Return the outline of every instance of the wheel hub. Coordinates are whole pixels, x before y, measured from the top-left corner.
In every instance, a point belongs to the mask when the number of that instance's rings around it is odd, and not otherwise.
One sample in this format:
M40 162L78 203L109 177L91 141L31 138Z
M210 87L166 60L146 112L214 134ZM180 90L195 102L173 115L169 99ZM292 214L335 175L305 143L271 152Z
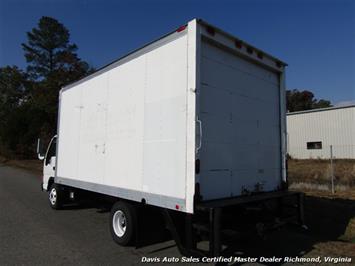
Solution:
M119 237L121 237L125 234L126 230L126 218L124 213L120 210L119 210L115 212L113 218L113 227L115 234Z
M49 194L49 199L51 204L54 205L55 205L57 198L57 193L55 188L52 188Z

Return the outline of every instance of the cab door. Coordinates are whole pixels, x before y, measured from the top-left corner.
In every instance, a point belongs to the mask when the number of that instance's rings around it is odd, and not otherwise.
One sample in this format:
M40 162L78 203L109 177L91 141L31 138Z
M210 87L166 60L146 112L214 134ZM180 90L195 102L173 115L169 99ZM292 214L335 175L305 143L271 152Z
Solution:
M54 177L55 173L56 159L56 141L57 137L55 135L51 140L48 147L45 157L43 165L43 189L48 190L48 181L50 177Z

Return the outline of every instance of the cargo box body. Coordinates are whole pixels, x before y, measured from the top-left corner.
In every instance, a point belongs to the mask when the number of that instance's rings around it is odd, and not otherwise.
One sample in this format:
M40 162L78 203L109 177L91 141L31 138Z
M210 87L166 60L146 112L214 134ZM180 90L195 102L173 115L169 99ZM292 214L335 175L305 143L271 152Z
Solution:
M129 54L85 78L62 89L60 93L56 171L55 182L122 198L141 202L165 208L193 213L196 184L202 201L239 196L253 192L278 190L285 179L285 123L284 64L278 60L201 21L194 20L176 31Z

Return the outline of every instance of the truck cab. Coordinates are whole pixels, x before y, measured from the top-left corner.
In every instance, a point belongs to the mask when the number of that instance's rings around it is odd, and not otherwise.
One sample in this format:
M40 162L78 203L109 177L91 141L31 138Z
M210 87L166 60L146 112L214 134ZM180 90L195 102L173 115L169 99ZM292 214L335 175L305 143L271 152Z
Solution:
M57 136L55 135L50 141L44 155L41 154L40 149L40 141L38 141L37 150L39 160L43 160L43 174L42 185L42 189L48 191L49 187L49 183L50 178L54 178L55 174L56 160L56 148Z

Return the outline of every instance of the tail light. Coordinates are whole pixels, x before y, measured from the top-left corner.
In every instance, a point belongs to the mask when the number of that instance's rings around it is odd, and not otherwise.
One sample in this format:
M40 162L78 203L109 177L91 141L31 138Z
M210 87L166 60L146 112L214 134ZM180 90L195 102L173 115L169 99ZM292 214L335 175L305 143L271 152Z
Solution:
M176 32L180 32L184 31L187 27L187 25L182 25L184 26L180 26L176 31Z

